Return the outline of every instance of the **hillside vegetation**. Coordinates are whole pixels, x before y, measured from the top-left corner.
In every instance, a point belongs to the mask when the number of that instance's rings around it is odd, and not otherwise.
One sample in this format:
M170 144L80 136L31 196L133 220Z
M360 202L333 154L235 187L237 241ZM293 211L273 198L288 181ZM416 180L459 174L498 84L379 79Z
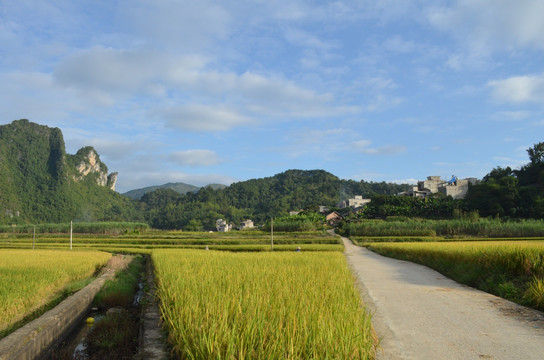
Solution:
M407 186L394 184L347 180L343 180L323 170L289 170L274 176L235 183L224 189L215 190L210 187L204 188L197 192L181 195L170 189L159 189L143 196L142 200L147 219L152 227L164 229L174 228L192 230L214 229L216 219L223 218L235 224L248 218L262 224L271 217L286 216L289 211L304 209L317 211L320 205L334 207L339 202L355 195L370 196L374 194L392 194L405 190Z
M24 120L18 120L6 125L0 126L0 211L0 222L12 224L24 223L65 222L72 220L86 221L121 220L139 220L143 218L131 201L112 190L113 178L107 175L108 169L100 160L95 150L91 147L84 147L74 155L66 154L64 140L60 129L40 125Z
M101 221L146 221L153 227L164 229L207 230L215 229L215 221L220 218L236 225L248 218L262 224L271 217L286 216L291 210L310 209L316 210L319 205L334 206L339 202L355 195L393 194L407 189L406 185L347 180L343 180L323 170L290 170L270 177L239 182L227 187L215 184L201 188L179 183L135 190L129 194L135 197L141 196L141 201L124 196L114 191L116 174L108 174L108 168L100 159L96 150L91 147L84 147L73 155L66 153L61 129L39 125L24 119L0 127L0 224L68 223L72 220L76 222Z

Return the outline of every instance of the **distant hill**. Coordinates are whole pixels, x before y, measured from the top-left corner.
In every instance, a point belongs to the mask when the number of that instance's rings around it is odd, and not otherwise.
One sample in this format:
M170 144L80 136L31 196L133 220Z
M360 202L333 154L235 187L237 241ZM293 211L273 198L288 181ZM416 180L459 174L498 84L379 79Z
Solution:
M33 123L25 119L21 119L0 127L0 223L15 224L29 222L62 222L84 220L96 221L111 220L142 220L142 214L136 212L134 203L114 191L117 177L117 173L108 174L108 168L100 159L95 149L91 147L84 147L74 155L65 153L65 144L61 130Z
M175 183L167 183L162 185L152 186L131 190L122 194L122 195L126 196L135 200L139 200L147 193L154 191L158 189L171 189L175 191L180 194L185 194L191 192L197 192L202 188L200 187L188 184L181 182L177 182ZM223 189L227 187L226 185L218 184L209 184L204 187L210 187L215 190Z
M291 210L316 209L321 205L333 207L340 201L359 195L367 197L377 194L394 194L406 190L408 185L347 180L342 180L334 175L323 170L298 170L294 169L269 177L238 182L219 190L215 190L210 187L205 187L196 192L188 192L184 196L168 191L154 192L142 198L147 220L153 227L166 229L207 230L214 230L216 220L220 218L236 224L246 219L251 219L261 224L271 217L286 216Z
M180 182L175 183L169 183L161 185L147 187L131 190L121 194L131 198L135 200L139 200L144 195L149 192L159 189L171 189L181 194L185 194L189 192L193 192L198 191L200 187Z

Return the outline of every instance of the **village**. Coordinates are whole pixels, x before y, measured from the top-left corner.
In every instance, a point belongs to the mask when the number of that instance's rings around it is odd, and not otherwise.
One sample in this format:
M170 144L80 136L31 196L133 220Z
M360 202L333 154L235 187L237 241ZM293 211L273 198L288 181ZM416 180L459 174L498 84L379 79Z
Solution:
M406 196L419 198L423 199L434 194L441 193L446 197L450 196L454 199L460 199L464 198L469 188L469 184L477 184L478 178L470 178L460 179L454 175L448 180L444 180L439 176L428 176L426 180L418 181L417 185L413 186L410 190L396 194L399 196ZM354 198L350 198L342 201L337 204L336 208L340 209L351 208L356 211L362 208L367 204L371 202L371 199L367 199L360 195L355 195ZM341 214L336 211L330 211L329 207L323 206L319 206L319 213L326 215L326 222L333 226L340 222L343 218ZM234 225L221 218L216 221L216 228L218 232L227 232L234 229ZM246 219L235 229L240 230L255 228L255 224L252 220ZM303 210L289 211L289 215L293 216L302 212Z

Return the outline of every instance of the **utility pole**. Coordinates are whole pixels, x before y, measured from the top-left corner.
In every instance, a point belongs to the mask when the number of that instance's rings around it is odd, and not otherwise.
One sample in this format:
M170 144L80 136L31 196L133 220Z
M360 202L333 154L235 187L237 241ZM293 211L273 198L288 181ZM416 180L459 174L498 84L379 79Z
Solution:
M70 225L70 250L72 250L72 237L73 225L71 220Z
M274 243L273 238L273 218L271 218L271 251L273 251L273 241Z
M33 244L32 248L34 251L35 247L35 224L33 227Z

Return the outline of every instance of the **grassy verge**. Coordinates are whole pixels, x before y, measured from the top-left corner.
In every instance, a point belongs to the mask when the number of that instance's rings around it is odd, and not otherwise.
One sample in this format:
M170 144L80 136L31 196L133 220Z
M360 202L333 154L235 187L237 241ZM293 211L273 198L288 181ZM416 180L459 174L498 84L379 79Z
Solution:
M544 310L544 241L533 241L529 242L521 241L514 242L504 241L495 242L485 241L486 242L446 243L384 243L367 245L370 249L381 254L426 265L461 283L486 291L521 304Z

